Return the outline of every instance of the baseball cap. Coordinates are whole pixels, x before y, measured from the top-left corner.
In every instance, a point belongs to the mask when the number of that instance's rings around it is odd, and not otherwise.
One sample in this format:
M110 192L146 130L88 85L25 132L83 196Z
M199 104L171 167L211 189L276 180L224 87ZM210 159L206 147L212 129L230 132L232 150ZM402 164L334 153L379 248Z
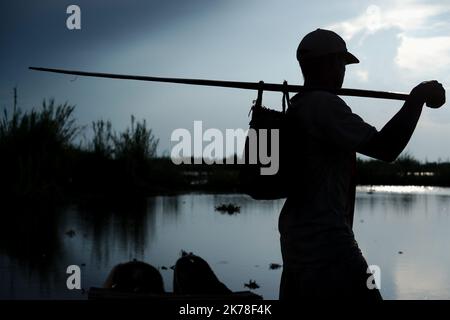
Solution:
M318 29L307 34L301 41L297 49L297 60L305 59L323 56L328 54L337 53L342 53L347 64L359 63L359 60L352 54L348 52L345 41L336 33L332 31L318 28Z

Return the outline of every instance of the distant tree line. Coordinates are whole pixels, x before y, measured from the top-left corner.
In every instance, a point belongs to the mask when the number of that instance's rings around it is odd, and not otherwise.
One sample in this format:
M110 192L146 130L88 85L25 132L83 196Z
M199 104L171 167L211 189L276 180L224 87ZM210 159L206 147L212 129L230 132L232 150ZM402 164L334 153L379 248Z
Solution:
M363 185L414 185L437 186L450 187L450 162L420 162L407 153L400 156L397 160L392 163L388 163L376 160L366 160L358 159L357 164L357 169L358 184Z

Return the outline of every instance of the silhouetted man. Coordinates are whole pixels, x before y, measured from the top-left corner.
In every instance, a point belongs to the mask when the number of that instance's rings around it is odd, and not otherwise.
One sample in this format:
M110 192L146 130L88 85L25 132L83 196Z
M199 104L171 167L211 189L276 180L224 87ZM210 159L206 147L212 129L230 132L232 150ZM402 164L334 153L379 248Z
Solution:
M445 101L445 92L441 84L436 81L424 82L415 87L401 109L380 131L365 122L348 107L344 101L332 93L334 89L341 88L344 78L346 65L360 62L355 56L348 52L344 40L332 31L317 29L304 37L298 47L297 56L303 74L305 86L322 89L298 94L293 97L288 115L295 123L293 140L298 142L291 149L300 149L299 157L293 161L299 163L293 169L292 176L297 178L292 182L293 191L286 201L279 218L279 226L284 267L280 287L280 299L306 298L382 300L378 289L370 290L366 283L369 276L367 272L368 266L355 240L352 230L355 195L355 172L356 152L381 160L390 162L396 159L407 144L416 126L424 104L440 107Z

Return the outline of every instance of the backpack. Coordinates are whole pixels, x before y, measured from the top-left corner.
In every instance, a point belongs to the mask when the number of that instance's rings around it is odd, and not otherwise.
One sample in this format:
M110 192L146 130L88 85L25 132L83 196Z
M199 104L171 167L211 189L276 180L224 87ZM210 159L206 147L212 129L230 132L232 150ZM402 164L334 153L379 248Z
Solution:
M286 105L290 108L289 94L287 88L283 92L282 111L275 110L262 106L263 82L260 81L261 87L258 91L258 96L250 110L251 114L251 120L249 124L250 129L254 129L253 133L248 133L246 139L243 155L244 163L240 166L239 177L241 191L258 200L265 200L287 198L289 191L289 156L287 152L290 134L289 133L291 126L287 114ZM267 130L266 140L267 146L267 153L273 159L272 152L276 152L276 148L271 145L271 134L273 129L278 130L279 136L279 155L278 170L275 174L269 175L263 175L261 170L269 165L261 163L259 155L261 144L264 142L261 136L261 129ZM255 163L251 159L253 151L253 159L256 150L258 156ZM283 85L287 86L287 82L284 81Z

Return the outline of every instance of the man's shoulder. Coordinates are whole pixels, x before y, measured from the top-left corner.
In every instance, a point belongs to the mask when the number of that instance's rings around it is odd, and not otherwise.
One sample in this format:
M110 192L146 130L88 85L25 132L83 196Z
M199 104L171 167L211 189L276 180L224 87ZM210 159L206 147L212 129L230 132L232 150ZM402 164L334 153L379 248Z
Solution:
M294 106L296 110L300 111L302 109L305 111L311 109L310 111L314 113L317 112L322 113L347 112L351 112L351 110L347 104L340 97L333 93L328 91L320 90L315 90L309 92L301 93L294 96L291 102L292 106Z
M339 96L334 93L328 91L322 90L313 90L315 91L311 91L308 95L309 100L313 102L315 102L327 104L341 104L346 105L346 103Z

